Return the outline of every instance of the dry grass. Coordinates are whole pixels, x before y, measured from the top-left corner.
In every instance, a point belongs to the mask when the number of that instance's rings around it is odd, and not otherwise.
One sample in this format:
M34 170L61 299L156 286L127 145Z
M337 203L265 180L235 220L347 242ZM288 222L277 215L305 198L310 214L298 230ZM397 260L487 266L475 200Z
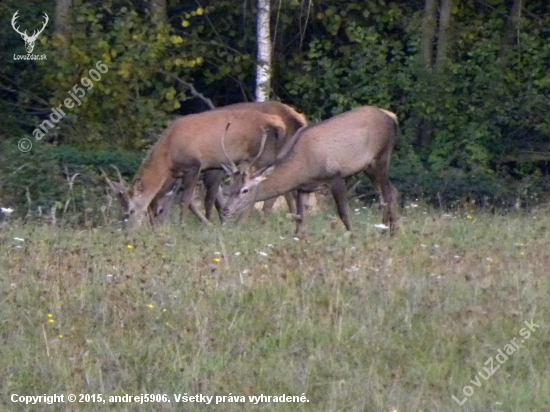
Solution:
M174 227L128 234L107 227L84 231L15 224L0 231L0 365L3 375L0 382L2 410L44 410L45 405L27 407L9 402L10 394L30 395L79 393L113 395L150 393L169 394L170 403L141 405L138 410L200 410L425 411L550 411L549 315L550 215L523 214L492 215L479 212L443 214L421 208L404 209L403 232L393 240L377 232L378 212L358 207L352 236L336 223L332 211L313 216L307 224L308 236L298 241L291 236L293 226L281 212L264 222L254 218L243 227L205 228L193 223L182 229ZM471 383L488 358L497 354L532 319L542 326L479 388ZM173 394L246 395L247 403L176 405ZM310 403L264 403L253 407L247 396L263 395L306 395ZM59 405L51 410L104 410L107 405L79 403ZM450 396L462 399L465 385L473 386L474 392L460 408ZM116 403L109 410L137 411L136 405Z

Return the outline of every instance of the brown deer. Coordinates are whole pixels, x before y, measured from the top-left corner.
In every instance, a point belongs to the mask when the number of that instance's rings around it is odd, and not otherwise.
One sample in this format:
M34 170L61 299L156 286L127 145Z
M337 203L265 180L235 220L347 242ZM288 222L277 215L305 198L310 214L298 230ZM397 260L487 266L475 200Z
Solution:
M363 171L380 190L382 198L383 223L388 225L392 234L398 229L398 218L396 208L398 191L389 180L389 168L391 154L397 139L398 120L394 113L376 107L368 106L358 108L331 118L316 125L303 127L296 134L284 147L272 165L253 172L245 171L232 187L222 213L226 220L232 219L251 208L255 202L272 198L292 190L297 190L297 220L296 233L301 234L306 217L304 204L310 192L316 191L321 184L328 184L336 203L339 216L347 230L351 230L346 192L345 178Z
M178 184L177 180L182 178L182 209L191 206L192 195L202 171L222 168L222 164L227 161L226 154L235 164L254 159L252 163L264 165L274 161L277 148L285 143L278 141L288 135L285 124L280 116L266 114L256 110L239 109L233 108L227 109L222 108L211 111L185 116L176 120L153 147L143 163L130 190L123 188L121 196L124 200L127 214L126 225L129 229L136 228L151 218L151 213ZM221 143L222 136L227 141L227 151L222 150ZM268 135L270 144L265 145ZM227 124L231 124L230 128L226 131ZM264 151L262 145L270 149Z
M284 136L279 136L273 149L277 154L284 145L296 132L301 127L307 124L307 120L304 115L299 113L291 107L282 103L275 101L269 101L265 102L251 102L239 103L212 110L213 113L219 110L251 110L279 117L284 124L286 132ZM223 194L221 194L220 187L224 174L222 169L211 169L203 172L203 181L205 189L205 216L202 215L197 207L191 201L190 210L202 221L211 220L214 205L219 213L221 210ZM157 199L151 204L154 223L159 223L167 219L168 212L174 199L179 186L175 186L174 190L169 191L162 199ZM285 198L289 207L290 213L294 214L295 210L294 197L289 194L284 194ZM270 213L277 198L264 202L263 212L267 214ZM185 208L182 207L180 211L180 218L182 221ZM261 163L266 163L265 159Z
M172 186L166 193L153 200L148 208L148 213L149 222L153 225L163 223L166 216L169 215L172 202L170 201L180 187L181 181L175 181ZM112 166L116 171L119 181L114 183L100 167L101 174L108 184L118 197L124 211L128 211L130 200L130 191L128 190L128 186L117 167L113 165ZM201 221L206 224L210 224L210 221L206 218L192 200L188 207L197 217Z

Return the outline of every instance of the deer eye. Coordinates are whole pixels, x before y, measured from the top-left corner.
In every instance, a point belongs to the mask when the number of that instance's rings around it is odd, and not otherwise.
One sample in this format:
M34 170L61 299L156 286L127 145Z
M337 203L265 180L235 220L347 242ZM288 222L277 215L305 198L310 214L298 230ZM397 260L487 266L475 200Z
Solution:
M241 190L241 194L246 194L250 191L249 190L248 188L244 188Z
M129 212L130 215L133 215L135 212L134 208L133 210L132 208Z

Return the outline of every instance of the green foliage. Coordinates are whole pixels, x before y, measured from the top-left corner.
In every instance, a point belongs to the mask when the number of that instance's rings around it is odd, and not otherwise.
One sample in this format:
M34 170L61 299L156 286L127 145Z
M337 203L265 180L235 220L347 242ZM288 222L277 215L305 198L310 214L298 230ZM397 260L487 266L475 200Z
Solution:
M167 124L166 114L179 109L187 97L184 91L175 89L174 79L167 74L187 77L192 69L202 64L204 58L194 55L189 49L188 40L177 34L176 30L167 25L156 25L150 22L148 17L133 9L111 2L104 2L100 8L87 2L78 2L74 5L76 18L69 50L64 49L65 40L61 38L45 39L49 51L54 54L53 64L47 63L48 74L44 77L43 83L52 93L51 104L56 105L64 101L69 91L82 87L86 94L82 105L70 110L72 115L61 126L74 129L63 142L84 147L106 148L114 146L131 149L142 149L148 146ZM106 64L108 72L100 74L100 80L92 80L90 71L96 69L97 64Z
M515 43L502 47L512 1L496 0L485 2L458 2L453 9L451 21L451 47L443 69L436 73L425 68L421 62L420 49L423 10L419 3L396 1L353 2L334 0L313 3L290 1L273 4L272 29L274 48L273 71L273 96L301 109L314 122L361 105L377 105L398 113L402 134L394 162L402 193L411 198L421 194L432 200L449 195L449 202L462 195L493 198L508 197L521 179L542 183L548 171L548 162L528 159L525 153L550 151L550 99L550 77L548 73L550 9L544 1L524 3L520 29ZM104 2L74 1L70 40L52 36L51 22L36 46L48 55L48 61L24 62L7 59L0 69L0 124L13 135L29 135L74 91L83 92L82 104L65 110L66 116L35 145L35 151L52 143L82 150L146 150L174 116L207 109L178 79L191 84L217 106L253 99L256 46L256 3L237 4L232 0L194 4L169 4L167 24L152 23L146 4L112 0ZM40 20L42 11L55 16L55 2L28 2L21 5L11 1L0 3L0 17L7 22L18 8L28 27ZM9 55L22 52L22 42L8 24L0 28L0 43ZM420 138L427 125L431 127L429 146ZM450 182L440 185L442 176L447 176ZM98 71L98 65L105 65L107 72ZM523 162L512 161L521 154ZM414 166L405 160L414 158Z
M432 200L437 195L450 201L462 196L501 198L510 195L501 176L503 156L517 153L521 150L548 150L548 112L550 108L547 63L550 59L548 44L542 39L549 34L547 22L550 16L524 23L518 42L520 46L510 49L506 60L499 60L501 40L507 21L501 17L510 11L502 1L497 8L481 8L474 4L461 3L461 7L453 12L453 32L458 33L452 44L452 54L443 71L436 73L425 69L420 60L419 50L422 10L394 2L369 2L365 4L335 2L317 15L324 27L309 44L307 52L291 63L293 70L285 77L288 90L314 117L323 119L358 106L368 104L387 108L398 113L403 133L401 145L409 148L404 158L409 158L415 151L422 166L396 162L401 171L393 174L414 178L418 182L405 185L406 196L418 195L417 187ZM433 129L434 140L428 148L417 149L420 127L427 121ZM301 76L294 75L300 69Z
M138 152L126 152L119 150L81 151L68 146L57 147L48 145L36 146L28 153L21 153L17 147L17 142L10 139L0 142L0 152L5 156L5 160L0 166L0 173L3 177L0 183L0 206L15 208L14 216L32 218L37 217L40 213L49 214L52 207L69 214L67 221L82 223L86 213L100 214L100 207L106 203L106 185L99 173L101 169L108 171L111 165L116 165L127 180L136 174L143 156Z

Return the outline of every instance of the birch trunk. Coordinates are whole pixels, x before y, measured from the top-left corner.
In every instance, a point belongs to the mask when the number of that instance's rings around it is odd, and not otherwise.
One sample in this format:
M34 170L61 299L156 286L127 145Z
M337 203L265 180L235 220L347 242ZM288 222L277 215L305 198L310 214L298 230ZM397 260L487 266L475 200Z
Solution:
M261 102L268 100L270 93L271 69L271 49L270 26L270 0L258 0L257 34L257 55L256 78L256 94L255 92L256 101Z
M72 4L72 0L57 0L56 3L55 19L54 24L54 35L61 35L66 46L70 45L71 33L71 28L70 19Z
M452 6L453 0L442 0L440 12L439 23L438 39L437 44L437 51L435 63L435 68L437 72L441 71L444 65L447 58L447 54L449 43L449 31L451 15Z
M167 22L167 7L166 0L151 0L151 7L152 23L160 23L162 24Z
M436 29L436 8L437 4L436 0L425 0L424 14L423 17L422 30L421 45L423 62L426 69L430 71L433 67L433 54Z
M513 46L517 36L518 36L520 27L521 10L522 4L522 0L514 0L510 13L508 17L507 26L506 30L501 42L501 46L499 54L499 60L501 64L505 64L510 50Z

